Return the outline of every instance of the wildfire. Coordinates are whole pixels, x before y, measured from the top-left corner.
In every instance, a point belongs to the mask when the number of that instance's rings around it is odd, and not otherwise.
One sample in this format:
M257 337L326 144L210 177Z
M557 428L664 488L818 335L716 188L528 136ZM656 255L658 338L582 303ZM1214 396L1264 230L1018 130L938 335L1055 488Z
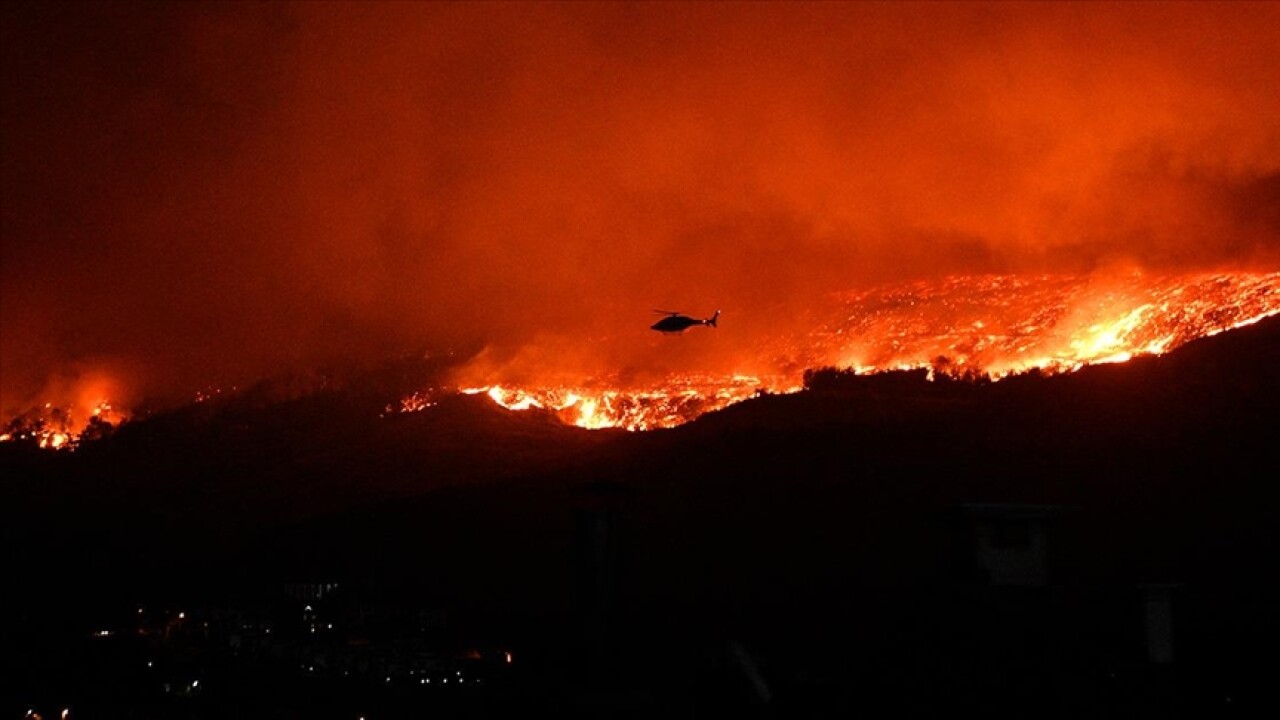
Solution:
M1032 370L1052 373L1071 372L1089 364L1127 361L1135 356L1164 354L1190 341L1244 326L1280 312L1280 273L1205 273L1157 276L1136 272L1104 277L984 275L964 276L843 293L835 297L834 307L811 311L807 333L779 338L757 365L779 368L775 373L755 376L670 376L658 387L632 388L611 386L607 379L587 381L578 386L533 387L485 386L463 389L464 394L485 394L497 404L514 412L536 408L555 413L564 422L581 427L644 430L672 427L765 392L782 393L800 390L802 369L824 367L849 368L861 373L920 368L953 376L999 378Z
M1072 371L1090 363L1123 362L1135 356L1165 353L1192 340L1250 324L1280 311L1280 273L1207 273L1156 277L1136 272L1116 277L1084 278L1065 276L967 276L843 294L837 314L816 333L805 365L828 365L877 371L890 367L928 367L953 374L977 373L997 378L1034 369L1051 372Z
M509 411L546 411L568 425L591 429L614 428L639 431L673 427L756 396L800 391L805 369L831 367L865 374L926 367L931 375L994 379L1033 370L1051 373L1071 372L1089 364L1127 361L1135 356L1164 354L1192 340L1237 328L1280 313L1280 273L1207 273L1156 275L1133 272L1111 276L1011 275L959 276L838 293L823 307L811 308L797 325L805 330L776 337L746 355L741 366L752 373L728 374L693 373L668 376L659 383L640 387L612 377L587 377L578 382L535 385L502 382L421 389L385 406L384 415L428 411L447 394L483 395ZM49 449L72 449L85 440L103 435L128 417L104 398L109 385L98 382L78 387L66 404L46 403L16 417L0 430L0 442L24 441ZM195 402L205 402L224 395L220 388L211 388L196 395ZM717 331L733 332L731 323Z
M61 450L74 448L80 441L105 433L108 429L117 425L126 418L126 414L113 407L110 401L104 399L90 405L87 412L81 412L76 404L59 407L50 402L12 419L0 435L0 442L31 442L43 449Z
M708 412L720 409L770 390L775 382L751 376L738 375L724 378L712 376L689 376L671 377L663 387L648 389L621 389L592 386L527 389L498 386L467 388L460 391L466 394L485 394L497 404L509 410L518 411L536 408L553 412L565 423L588 429L619 428L632 431L639 431L676 426Z

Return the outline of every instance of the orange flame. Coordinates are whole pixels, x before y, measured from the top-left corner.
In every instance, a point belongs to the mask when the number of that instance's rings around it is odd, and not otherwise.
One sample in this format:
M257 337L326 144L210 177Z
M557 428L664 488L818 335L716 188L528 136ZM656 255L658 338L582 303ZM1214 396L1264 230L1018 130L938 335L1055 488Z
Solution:
M538 408L553 412L566 423L589 429L612 428L643 430L672 427L764 392L796 392L802 384L795 368L837 367L864 373L921 368L956 376L979 376L994 379L1033 370L1052 373L1071 372L1089 364L1123 362L1140 355L1162 355L1190 341L1244 326L1280 312L1280 273L1201 273L1155 276L1136 271L1113 276L1079 277L1051 275L1017 276L1002 275L962 276L842 293L835 298L835 309L811 317L813 330L802 335L780 338L756 364L778 368L773 374L724 376L672 375L657 387L617 387L598 380L570 386L522 387L495 385L466 388L463 393L488 395L496 404L514 411Z
M748 376L716 377L685 376L669 378L664 387L648 389L624 389L587 386L529 389L494 386L461 389L464 394L485 394L497 404L509 410L520 411L536 408L552 412L566 423L588 429L619 428L632 431L638 431L677 426L707 412L718 410L767 391L776 391L777 381ZM799 387L787 387L785 391L796 391Z
M11 420L4 433L0 433L0 442L27 441L33 442L41 448L57 450L74 448L81 439L97 431L117 425L126 419L127 414L115 408L108 399L103 399L89 405L87 413L80 410L83 406L72 403L64 407L55 406L52 401Z

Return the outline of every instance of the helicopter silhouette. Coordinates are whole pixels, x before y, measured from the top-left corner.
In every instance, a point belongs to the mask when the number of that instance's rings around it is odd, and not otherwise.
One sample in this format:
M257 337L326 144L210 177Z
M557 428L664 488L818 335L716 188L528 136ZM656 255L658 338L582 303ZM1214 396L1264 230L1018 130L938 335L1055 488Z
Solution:
M721 311L717 309L712 316L701 320L676 312L660 310L653 311L667 316L651 326L652 329L665 334L675 334L680 333L692 326L701 325L712 327L717 327L717 321Z

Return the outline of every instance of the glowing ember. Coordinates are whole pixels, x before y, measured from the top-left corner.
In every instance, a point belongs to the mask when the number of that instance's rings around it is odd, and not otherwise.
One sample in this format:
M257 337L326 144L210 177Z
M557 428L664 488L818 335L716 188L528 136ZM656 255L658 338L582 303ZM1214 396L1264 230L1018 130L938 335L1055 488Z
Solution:
M396 412L405 413L419 412L434 406L438 403L434 400L436 392L433 388L421 391L417 391L400 399L398 406L388 405L384 408L384 413L389 414Z
M198 404L210 401L222 396L224 392L221 387L210 387L197 391L194 396L193 402ZM230 392L234 392L238 389L232 385Z
M850 368L862 373L919 368L950 375L999 378L1033 369L1052 373L1073 371L1088 364L1129 361L1134 356L1163 354L1195 339L1247 325L1280 312L1280 273L1206 273L1158 277L1136 272L1109 277L1031 276L962 276L839 294L834 311L811 314L808 334L781 338L756 365L779 369L765 376L671 376L660 387L634 388L611 386L607 380L587 381L578 386L521 388L499 385L462 390L470 394L486 393L495 403L511 410L543 409L578 427L641 430L672 427L764 392L792 392L799 389L802 369L821 367Z

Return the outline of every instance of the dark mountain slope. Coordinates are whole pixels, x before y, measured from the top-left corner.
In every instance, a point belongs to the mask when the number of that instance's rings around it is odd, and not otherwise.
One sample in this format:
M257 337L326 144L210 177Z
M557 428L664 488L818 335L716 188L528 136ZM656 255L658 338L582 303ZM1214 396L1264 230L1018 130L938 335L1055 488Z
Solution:
M510 413L479 397L446 397L424 412L384 417L384 396L335 390L158 415L70 454L1 447L4 570L21 590L8 599L23 627L66 628L92 622L84 608L169 601L214 604L295 581L339 581L367 598L438 609L458 635L516 644L543 676L516 696L520 708L582 700L561 674L614 669L615 697L686 706L709 692L716 716L746 696L725 644L740 640L758 657L775 693L773 717L872 709L911 717L964 708L999 716L1137 714L1219 715L1225 698L1264 698L1266 649L1280 641L1280 579L1270 569L1280 548L1275 468L1280 466L1280 318L1187 345L1172 354L1050 377L1027 375L990 383L926 380L921 372L859 377L832 371L813 372L804 393L756 398L674 430L639 433L579 431L537 411ZM1041 508L1051 519L1048 586L1000 591L973 574L971 537L961 533L964 508L1010 506ZM1143 588L1169 582L1178 588L1179 666L1164 673L1141 664Z

